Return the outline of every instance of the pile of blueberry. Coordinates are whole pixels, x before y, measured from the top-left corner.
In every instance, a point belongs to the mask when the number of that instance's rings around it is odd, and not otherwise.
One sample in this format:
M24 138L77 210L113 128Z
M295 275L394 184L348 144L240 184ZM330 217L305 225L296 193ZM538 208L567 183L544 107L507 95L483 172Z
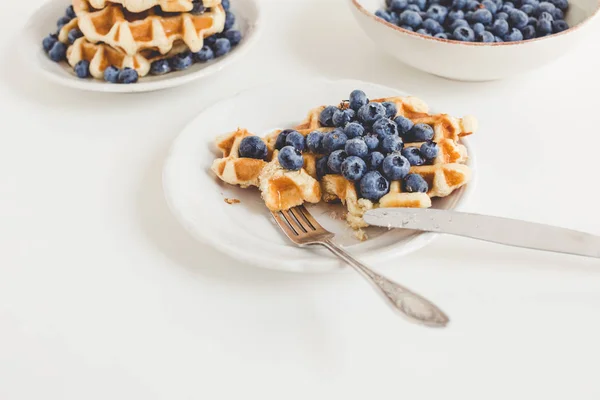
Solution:
M230 10L230 0L222 0L222 5L226 12L226 16L224 32L205 38L204 45L200 52L193 53L189 51L181 53L170 58L156 61L152 63L150 73L154 75L163 75L170 72L185 70L195 63L205 63L215 58L220 57L230 52L232 48L238 45L242 39L241 31L231 29L235 23L235 16ZM104 80L111 83L131 84L136 82L140 79L136 70L127 67L122 69L110 65L104 72ZM65 61L68 46L58 40L58 33L48 35L43 41L43 48L51 59L56 62ZM90 77L90 62L86 60L81 60L73 68L78 77L84 79ZM57 21L58 31L75 17L75 13L72 6L66 9L66 14ZM195 0L191 13L197 15L204 13L206 9L203 5L201 0ZM84 34L77 28L73 28L68 35L69 43L72 44Z
M545 36L561 32L569 28L564 19L565 13L569 7L568 0L507 0L386 0L386 9L378 10L375 15L404 29L432 37L468 42L510 42L526 40Z
M369 101L364 91L356 90L350 94L349 101L343 102L339 107L333 106L326 107L319 116L321 126L336 128L330 132L313 131L305 137L295 130L283 130L276 139L275 148L279 151L278 160L282 167L289 170L300 170L304 164L302 152L307 151L321 156L317 161L317 174L319 179L328 174L340 174L350 181L355 182L361 197L375 202L390 191L390 181L401 181L405 192L427 192L429 188L427 183L419 174L410 174L410 167L431 164L440 151L434 140L434 129L428 124L414 124L410 119L397 115L398 111L396 105L390 102L378 103ZM242 140L240 147L240 156L261 159L265 159L267 155L267 147L259 137L248 137ZM419 147L415 146L404 147L405 142L422 143Z

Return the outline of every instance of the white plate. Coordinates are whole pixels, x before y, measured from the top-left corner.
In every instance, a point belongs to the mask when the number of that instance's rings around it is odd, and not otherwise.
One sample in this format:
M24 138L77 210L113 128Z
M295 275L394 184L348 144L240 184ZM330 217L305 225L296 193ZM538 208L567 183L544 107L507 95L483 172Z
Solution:
M210 170L213 160L219 155L213 144L215 136L243 127L258 135L264 135L276 128L293 127L302 121L309 109L324 104L337 104L353 90L359 88L373 98L407 94L394 89L364 82L344 80L340 81L311 80L291 83L279 83L250 90L218 103L204 111L186 127L174 143L164 169L163 182L167 200L175 216L194 237L243 262L272 269L303 272L324 272L340 266L339 261L322 249L301 249L293 245L276 227L257 190L234 187L221 182ZM315 216L328 229L337 234L335 240L366 263L375 266L384 261L396 258L425 246L434 238L435 234L377 228L367 229L370 239L364 242L357 241L344 221L331 218L332 212L344 210L343 205L322 205L308 207ZM471 183L446 198L434 201L434 208L454 209L463 205L475 185ZM232 205L225 203L226 198L240 199L241 203ZM469 163L474 168L474 158ZM469 148L472 157L473 149Z
M236 17L236 29L240 30L243 36L242 41L229 54L204 64L196 64L184 71L173 72L162 76L154 76L148 75L135 84L113 84L95 79L81 79L76 76L72 68L66 62L56 63L49 59L42 47L42 41L48 34L56 31L56 21L63 15L70 2L66 0L51 0L35 12L25 27L25 46L21 47L24 59L28 65L34 66L45 76L56 83L72 88L90 91L127 93L152 91L170 88L178 86L213 75L237 60L247 52L256 41L259 35L261 26L261 13L257 0L232 0L231 8Z

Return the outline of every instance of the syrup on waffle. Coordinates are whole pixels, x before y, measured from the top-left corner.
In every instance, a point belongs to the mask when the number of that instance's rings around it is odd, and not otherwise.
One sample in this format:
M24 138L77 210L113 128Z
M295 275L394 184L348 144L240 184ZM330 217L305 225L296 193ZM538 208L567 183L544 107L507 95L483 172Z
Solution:
M192 10L193 6L193 0L90 0L91 6L96 9L102 9L111 4L115 4L122 5L127 10L134 13L142 12L158 6L162 11L169 12L188 12ZM221 0L203 0L203 5L207 8L214 7L220 4Z
M175 44L181 41L185 43L192 52L198 52L204 46L204 38L223 31L225 23L225 12L223 7L219 4L200 15L194 15L189 13L167 14L155 9L150 9L141 13L132 13L126 10L123 6L111 3L100 9L94 9L88 0L73 0L74 10L77 16L79 29L83 32L85 38L91 43L103 43L120 50L131 56L137 55L144 50L152 50L157 51L164 55L170 52Z

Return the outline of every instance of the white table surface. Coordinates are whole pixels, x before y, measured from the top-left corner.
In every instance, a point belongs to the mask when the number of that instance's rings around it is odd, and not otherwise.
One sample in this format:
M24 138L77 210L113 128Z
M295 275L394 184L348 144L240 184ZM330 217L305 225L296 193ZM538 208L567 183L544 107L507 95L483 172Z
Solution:
M466 83L447 81L411 69L378 52L354 23L344 1L263 0L267 22L262 39L244 60L216 78L178 89L141 95L114 95L82 93L58 87L29 72L15 57L20 28L42 0L2 2L0 90L0 399L333 399L397 398L416 399L460 398L465 399L599 399L600 389L597 382L600 354L600 261L513 249L445 236L426 248L379 270L437 301L454 319L447 330L430 330L409 324L392 314L364 282L349 271L325 275L298 275L251 268L192 240L168 212L161 189L161 170L166 152L182 127L204 107L244 89L279 79L318 76L365 79L409 91L453 114L475 114L482 128L472 141L478 151L480 180L469 210L560 225L600 234L598 163L600 136L597 128L600 57L593 37L566 57L532 74L500 82Z

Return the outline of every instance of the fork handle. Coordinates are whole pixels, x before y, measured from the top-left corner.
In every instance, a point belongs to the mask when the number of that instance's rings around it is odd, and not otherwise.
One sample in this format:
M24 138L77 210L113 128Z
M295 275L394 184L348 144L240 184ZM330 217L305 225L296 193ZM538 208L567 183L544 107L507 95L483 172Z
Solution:
M449 320L445 313L432 303L426 299L393 281L375 272L354 258L348 253L330 240L328 239L320 243L338 257L351 266L375 286L378 290L396 310L400 312L411 320L428 326L437 327L442 327L446 326Z

